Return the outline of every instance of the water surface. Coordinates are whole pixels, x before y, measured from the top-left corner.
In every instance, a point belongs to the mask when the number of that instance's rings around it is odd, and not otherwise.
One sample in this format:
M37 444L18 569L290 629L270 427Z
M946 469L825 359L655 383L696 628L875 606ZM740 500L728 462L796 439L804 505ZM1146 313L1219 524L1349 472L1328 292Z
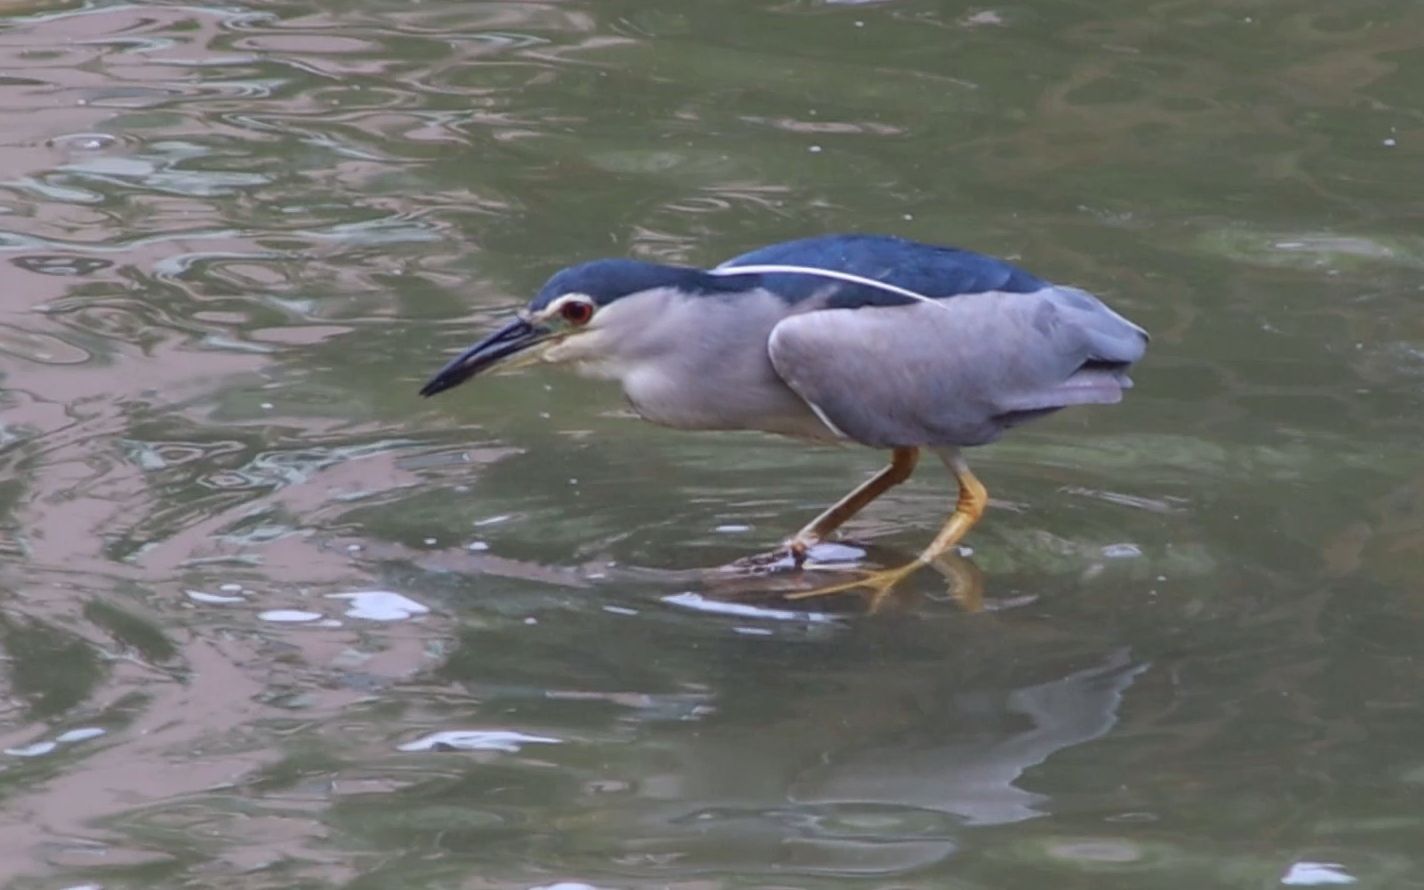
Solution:
M1424 414L1424 177L1424 16L1413 2L1140 3L732 2L359 2L336 4L4 3L0 23L0 726L0 878L15 888L291 887L908 888L1423 886L1424 683ZM1091 288L1154 332L1153 349L1126 404L1062 414L971 455L995 506L969 540L987 608L971 614L927 571L873 615L856 599L711 610L725 588L699 573L765 550L879 466L880 455L741 434L685 434L636 422L611 387L540 370L493 378L427 402L413 394L427 374L569 262L605 254L710 264L763 242L846 228L884 231L1008 255L1047 277ZM845 530L857 559L888 564L915 553L947 510L949 480L931 463Z

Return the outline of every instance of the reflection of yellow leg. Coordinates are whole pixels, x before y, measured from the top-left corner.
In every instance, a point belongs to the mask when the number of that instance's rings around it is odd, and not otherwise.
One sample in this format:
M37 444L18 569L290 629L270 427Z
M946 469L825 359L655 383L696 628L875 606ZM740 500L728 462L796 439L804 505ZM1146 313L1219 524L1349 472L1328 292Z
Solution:
M938 558L961 540L983 514L987 501L987 492L955 449L942 449L938 454L957 479L959 491L956 507L937 536L912 562L896 568L867 573L857 580L787 595L787 599L799 599L858 589L870 591L875 603L892 589L899 581Z
M798 566L803 562L809 549L814 546L890 488L907 480L913 471L918 459L918 449L911 447L893 449L890 464L825 511L798 532L786 544Z
M983 572L972 562L952 549L942 554L929 565L941 573L948 584L948 592L958 605L967 612L976 613L983 611L984 579Z

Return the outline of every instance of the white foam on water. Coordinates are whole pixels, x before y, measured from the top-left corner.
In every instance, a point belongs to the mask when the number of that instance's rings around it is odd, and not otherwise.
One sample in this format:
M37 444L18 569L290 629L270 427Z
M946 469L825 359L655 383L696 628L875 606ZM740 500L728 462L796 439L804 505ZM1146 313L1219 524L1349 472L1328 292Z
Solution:
M279 609L277 610L269 610L259 613L258 618L261 620L278 623L302 623L316 621L324 617L319 613L300 610Z
M21 747L4 749L4 753L9 755L21 757L33 757L42 756L50 753L56 749L57 745L54 741L42 741Z
M349 617L375 621L400 621L428 613L429 608L401 594L390 591L362 591L349 593L329 594L325 598L344 600L348 601L349 605L345 615Z
M195 602L209 604L223 604L245 602L244 598L240 596L236 596L215 594L194 590L185 590L186 595Z
M1292 864L1289 870L1281 879L1280 883L1293 886L1312 886L1352 884L1357 882L1356 878L1344 871L1344 867L1341 863L1301 861Z
M703 612L740 617L785 621L808 621L814 623L826 623L835 620L827 613L767 608L744 603L708 598L693 592L685 592L664 597L662 601L668 604Z
M812 547L807 553L807 563L842 563L855 562L863 558L867 554L864 549L849 545L831 542L822 542Z
M1110 559L1137 558L1142 556L1142 551L1138 545L1131 543L1117 543L1108 545L1102 547L1100 552L1105 557Z
M560 744L562 740L555 738L530 735L516 731L496 730L455 730L436 732L411 742L397 746L397 750L405 752L427 751L446 748L456 750L493 750L513 753L519 751L524 744Z
M42 741L19 747L4 749L5 754L22 757L34 757L43 756L53 752L62 744L70 744L80 742L106 734L107 730L96 727L85 727L70 730L62 733L53 740Z

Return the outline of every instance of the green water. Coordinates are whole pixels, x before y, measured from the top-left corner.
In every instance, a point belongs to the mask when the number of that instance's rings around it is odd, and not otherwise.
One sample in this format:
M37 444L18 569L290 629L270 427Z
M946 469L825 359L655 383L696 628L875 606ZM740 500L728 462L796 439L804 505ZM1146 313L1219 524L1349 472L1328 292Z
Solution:
M1424 312L1424 9L1406 0L962 5L930 2L385 2L126 5L97 2L0 5L0 764L0 884L17 888L532 888L565 882L615 888L1255 888L1352 878L1360 888L1424 887ZM989 608L971 615L926 571L874 615L855 598L742 615L707 612L708 569L766 550L880 465L881 455L742 434L679 434L633 420L614 388L541 370L484 379L433 401L414 396L421 380L566 263L605 254L709 264L764 242L847 228L889 232L1011 256L1041 275L1094 289L1155 335L1125 404L1063 413L969 455L995 502L969 540ZM905 560L933 534L951 494L933 461L845 530L873 562ZM417 612L378 620L343 593L399 593ZM467 750L428 750L433 734L460 731Z

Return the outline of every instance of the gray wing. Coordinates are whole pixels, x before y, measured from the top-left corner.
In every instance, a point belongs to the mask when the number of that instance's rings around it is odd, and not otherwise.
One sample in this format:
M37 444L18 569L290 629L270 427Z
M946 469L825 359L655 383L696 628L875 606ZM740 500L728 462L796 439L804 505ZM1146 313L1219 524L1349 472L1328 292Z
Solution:
M1030 293L989 292L912 305L819 310L793 315L776 324L767 348L777 374L837 432L864 444L878 447L975 445L994 440L1011 425L1074 404L1117 402L1130 383L1125 371L1145 353L1147 333L1080 289L1052 286Z

